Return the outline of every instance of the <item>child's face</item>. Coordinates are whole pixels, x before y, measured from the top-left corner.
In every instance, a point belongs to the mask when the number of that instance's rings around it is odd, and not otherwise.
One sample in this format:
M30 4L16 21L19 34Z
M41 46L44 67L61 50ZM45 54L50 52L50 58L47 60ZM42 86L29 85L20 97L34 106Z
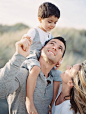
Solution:
M41 17L38 17L40 23L39 27L44 31L46 32L51 30L55 27L58 20L58 18L54 16L52 16L47 18L41 19Z

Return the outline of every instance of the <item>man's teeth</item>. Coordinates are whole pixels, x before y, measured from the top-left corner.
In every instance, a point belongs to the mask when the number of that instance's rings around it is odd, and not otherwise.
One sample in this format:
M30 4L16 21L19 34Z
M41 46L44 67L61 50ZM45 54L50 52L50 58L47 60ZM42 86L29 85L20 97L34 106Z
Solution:
M51 52L54 56L54 53L50 51L50 54Z

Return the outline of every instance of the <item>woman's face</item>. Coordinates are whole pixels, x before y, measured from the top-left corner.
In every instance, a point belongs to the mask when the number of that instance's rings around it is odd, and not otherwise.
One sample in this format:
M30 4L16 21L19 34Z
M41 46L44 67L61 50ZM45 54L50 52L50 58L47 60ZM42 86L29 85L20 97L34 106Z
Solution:
M61 74L62 81L65 83L69 83L67 82L71 81L72 78L76 75L80 68L80 64L77 64L72 67L68 66L66 71Z

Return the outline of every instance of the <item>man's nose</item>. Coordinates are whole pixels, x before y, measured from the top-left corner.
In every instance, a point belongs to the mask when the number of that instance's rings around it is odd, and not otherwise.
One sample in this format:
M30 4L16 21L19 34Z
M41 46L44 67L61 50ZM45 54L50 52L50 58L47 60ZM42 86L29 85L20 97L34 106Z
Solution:
M57 46L55 45L54 44L53 48L56 52L57 49Z

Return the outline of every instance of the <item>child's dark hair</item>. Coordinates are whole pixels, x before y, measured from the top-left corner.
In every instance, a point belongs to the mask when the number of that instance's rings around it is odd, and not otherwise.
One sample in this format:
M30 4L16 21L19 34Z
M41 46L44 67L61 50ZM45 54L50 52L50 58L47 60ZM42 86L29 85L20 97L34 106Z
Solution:
M58 18L59 20L60 16L60 11L57 6L56 6L53 4L49 2L44 2L43 4L39 6L38 13L38 17L41 17L42 19L47 18L51 16L54 16Z
M62 41L65 47L65 49L62 56L63 57L65 53L66 49L66 42L64 38L59 36L60 37L55 37L50 39L45 42L44 47L50 40L55 39L57 39L61 41L61 43Z

